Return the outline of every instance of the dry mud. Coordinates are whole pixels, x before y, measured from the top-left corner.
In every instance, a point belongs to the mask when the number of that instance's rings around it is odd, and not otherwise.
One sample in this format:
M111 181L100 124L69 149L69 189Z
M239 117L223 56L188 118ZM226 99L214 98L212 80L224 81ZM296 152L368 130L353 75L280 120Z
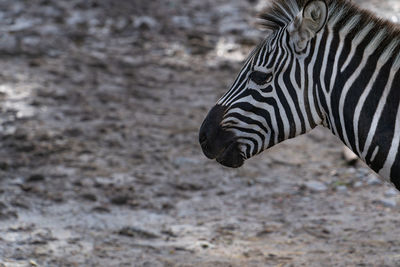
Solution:
M228 169L204 158L197 142L197 131L207 111L232 82L247 53L265 35L255 27L255 14L263 7L263 1L225 0L126 1L120 0L89 1L14 0L0 2L0 137L0 266L186 266L400 266L400 234L399 195L391 186L381 182L362 163L352 167L342 160L342 144L326 130L319 128L306 135L283 143L249 161L240 169ZM396 22L400 9L398 1L359 1L361 5Z

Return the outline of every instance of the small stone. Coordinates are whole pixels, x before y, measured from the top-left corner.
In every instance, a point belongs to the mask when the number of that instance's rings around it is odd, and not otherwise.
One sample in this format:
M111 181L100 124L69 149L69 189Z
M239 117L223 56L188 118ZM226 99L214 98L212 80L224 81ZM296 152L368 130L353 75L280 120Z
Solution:
M154 233L141 229L135 227L127 226L128 227L124 227L117 233L120 235L137 238L152 239L159 238L159 235L155 233Z
M201 183L180 182L175 184L174 183L175 188L179 190L186 191L200 191L200 190L204 189L204 185L200 184Z
M371 173L370 169L364 168L358 168L357 170L357 174L358 173L364 177Z
M391 199L387 198L389 199L382 199L374 201L373 202L373 203L384 206L385 207L390 207L392 208L397 206L397 203L395 199Z
M363 186L363 182L359 181L355 182L353 186L354 188L358 188Z
M8 163L4 161L0 161L0 169L4 171L7 171L9 167L9 164Z
M199 163L199 161L195 159L186 157L177 157L173 162L176 167L178 167L190 165L195 165Z
M48 193L47 198L48 196L48 199L58 203L60 203L64 201L63 195L59 193Z
M36 261L32 260L30 260L29 263L31 266L39 266L39 265Z
M357 172L355 175L356 178L362 180L366 179L365 178L365 175L362 173Z
M14 35L6 33L3 33L1 37L0 38L0 50L2 53L6 53L13 54L19 51L19 47L18 44L17 39Z
M45 247L47 246L37 246L39 247L35 247L34 252L35 256L40 257L45 257L49 255L49 250ZM46 245L47 243L47 241L38 241L38 243L31 243L34 245ZM36 265L32 265L30 266L34 266Z
M343 185L339 186L336 187L337 192L344 193L348 192L347 191L347 186Z
M81 195L82 198L86 200L93 201L97 201L97 199L96 195L95 195L91 193L85 193Z
M31 175L29 178L28 176L27 182L39 182L45 180L45 179L44 175L40 174L35 174Z
M393 188L388 189L384 194L386 197L392 197L397 196L399 195L399 191Z
M38 33L39 31L40 35L45 36L56 35L60 30L57 26L51 25L44 25L39 28L38 29Z
M16 211L9 210L11 211L0 211L0 221L3 220L13 219L18 218L18 215Z
M144 29L144 30L148 30L156 28L158 24L156 20L154 18L147 16L142 16L134 19L134 23L133 24L135 28Z
M24 46L33 47L38 47L41 41L41 38L36 36L28 36L30 37L26 37L22 39L22 43Z
M16 140L20 141L24 141L28 140L29 136L28 137L28 132L24 129L20 128L16 128L14 133L13 135Z
M34 191L36 188L33 186L25 184L21 184L20 186L21 190L25 191L26 192Z
M29 209L29 206L27 202L22 201L18 199L17 201L17 199L12 201L11 202L10 204L15 207L26 209Z
M81 135L83 134L81 133L83 133L81 129L74 127L72 128L66 129L64 132L65 135L71 137L77 137Z
M202 248L203 249L207 249L216 247L214 245L206 241L199 241L198 244L198 246Z
M12 232L26 232L33 231L35 227L35 224L17 224L10 226L8 230Z
M259 251L261 250L255 249L254 249L247 251L243 252L243 256L245 256L247 258L262 257L264 256L263 252Z
M367 179L367 184L370 185L380 185L382 184L382 180L377 177L374 175L369 175Z
M21 17L14 22L14 24L10 25L7 30L10 32L17 32L26 30L31 28L34 26L35 22L31 20Z
M109 208L105 206L97 206L92 209L93 212L104 213L109 213L111 212Z
M70 26L75 27L79 25L82 25L87 21L85 20L86 16L84 16L79 12L75 12L71 14L66 20L67 25Z
M116 196L111 198L111 200L110 200L112 204L119 205L124 205L128 202L129 198L128 196L124 195L119 195L121 196Z
M184 29L188 29L193 28L193 26L192 22L191 22L189 17L185 16L175 16L173 17L172 18L172 22L177 26L180 28Z
M317 181L310 181L305 183L306 188L310 190L311 191L315 192L319 192L326 191L328 189L326 185L324 183Z

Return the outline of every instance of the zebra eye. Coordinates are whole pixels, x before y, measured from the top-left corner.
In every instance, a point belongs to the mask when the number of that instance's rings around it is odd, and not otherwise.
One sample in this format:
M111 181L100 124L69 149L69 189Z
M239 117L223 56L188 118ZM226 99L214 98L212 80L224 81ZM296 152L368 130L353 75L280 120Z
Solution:
M263 85L272 81L272 74L270 73L266 73L259 71L253 71L250 75L249 77L255 84L259 85Z

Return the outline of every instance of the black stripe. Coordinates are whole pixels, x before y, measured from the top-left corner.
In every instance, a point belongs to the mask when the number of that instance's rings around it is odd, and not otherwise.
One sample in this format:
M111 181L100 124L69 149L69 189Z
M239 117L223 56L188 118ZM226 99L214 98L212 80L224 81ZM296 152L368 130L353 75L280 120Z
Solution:
M233 87L229 90L225 94L222 98L224 98L224 102L229 102L229 100L238 90L240 91L244 89L247 83L245 83L243 82L248 78L248 73L250 72L251 68L251 64L249 64L244 66L233 84L234 85L236 85L236 89L235 87ZM244 84L240 87L238 86L243 83L244 83Z
M380 170L383 166L387 158L391 145L394 136L395 128L395 123L398 109L400 101L400 95L398 85L400 81L400 72L397 72L395 76L394 81L390 90L389 95L387 96L385 105L378 123L376 131L366 157L366 162L372 166L376 170ZM374 150L376 144L379 144L379 150L374 160L371 162L371 157ZM386 71L390 74L390 69Z
M300 89L301 89L301 73L300 71L301 67L298 59L296 57L295 63L296 67L295 65L295 75L296 87Z
M355 37L363 28L360 27L358 23L357 26L353 27L347 34L346 32L346 36L344 40L344 43L341 55L339 57L338 66L343 66L343 65L347 59L351 51L352 45L353 40Z
M232 87L235 85L239 85L243 83L243 81L247 79L249 71L251 71L252 64L251 64L254 57L257 53L263 46L263 42L255 48L255 50L254 48L247 59L245 63L234 82L231 88L220 98L225 100L222 102L229 102L229 100L232 96L233 94L237 93L237 89L239 88ZM243 85L240 89L239 90L243 89Z
M230 129L235 129L240 131L244 133L247 133L254 134L260 137L261 141L262 141L261 146L261 150L264 146L265 142L265 136L261 133L260 132L250 128L248 128L237 126L231 126ZM257 140L251 137L245 137L241 136L240 138L248 140L254 140L254 144L257 148L259 144L258 144ZM258 153L258 150L257 151Z
M313 78L314 82L320 82L320 75L322 67L326 44L328 35L328 31L324 31L323 35L321 39L319 47L317 47L318 49L317 55L313 70Z
M305 122L304 117L301 111L296 90L291 83L290 78L290 69L288 69L284 72L283 76L283 80L286 88L290 96L286 97L291 97L295 106L296 112L298 114L301 124L301 132L305 132ZM292 138L296 136L296 124L293 117L293 124L291 124L289 137ZM293 62L293 58L289 56L289 66L292 66ZM291 112L290 110L287 111Z
M267 51L267 43L265 43L260 53L259 58L263 59L261 61L261 66L263 66L264 65L267 58L266 56L267 52L266 49Z
M249 117L244 116L244 115L237 112L231 112L233 113L229 113L229 117L231 117L236 118L236 119L245 123L248 125L257 125L263 132L264 130L265 135L268 135L270 131L259 121L253 119ZM265 137L263 137L263 140L265 140Z
M251 146L249 144L245 144L246 148L246 157L249 158L252 156L251 153Z
M359 119L358 130L359 144L360 150L363 150L368 134L371 127L373 117L376 112L378 105L384 91L384 89L388 81L389 76L393 62L393 60L390 60L382 67L373 85L369 94L366 99L362 109L361 110L361 115ZM368 161L366 162L369 164L372 162ZM366 157L370 159L370 155ZM394 119L391 124L396 120Z
M364 90L359 90L366 87L370 81L377 67L379 56L371 56L368 60L366 66L361 70L360 74L351 86L346 97L344 104L343 114L345 127L350 147L354 151L356 151L355 136L353 121L354 121L355 110L358 102ZM392 63L388 62L389 68ZM360 136L360 132L358 135ZM368 119L371 120L371 118Z
M314 106L316 107L317 113L318 113L320 117L322 117L322 113L319 106L318 101L319 97L320 98L317 94L318 94L318 90L319 77L318 80L310 81L309 78L308 74L308 69L310 65L312 59L315 54L316 50L316 38L314 38L310 43L310 51L312 51L315 53L310 53L307 57L304 62L304 71L305 75L304 86L304 99L305 107L307 114L308 119L309 117L310 126L313 128L317 126L313 119L312 113L310 108L310 104L308 96L309 84L312 83L313 85ZM320 89L322 87L320 86L319 86Z
M275 77L274 83L274 87L275 91L278 96L279 101L282 105L286 113L289 125L289 129L290 131L289 136L294 136L296 124L295 123L293 115L291 111L290 105L288 104L287 97L288 97L282 90L279 85L279 81L278 77ZM283 72L283 75L285 75L285 71L284 73L283 70L285 63L288 57L287 53L284 53L284 49L280 45L280 48L284 57L285 58L277 61L278 63L279 61L281 66L276 69L276 73L281 73ZM284 130L283 130L279 132L278 137L279 142L285 140L285 134Z
M375 31L370 30L366 36L363 41L359 44L354 55L346 69L339 75L337 77L333 86L331 96L331 109L332 107L331 113L334 125L336 126L337 136L344 142L343 134L343 130L340 123L340 119L339 112L340 114L339 105L340 99L344 85L357 69L362 61L364 52L367 46L368 46L375 35ZM341 66L338 66L339 71Z
M271 134L270 140L270 144L269 142L268 147L272 146L274 144L275 134L276 134L273 128L272 127L272 120L271 116L268 111L254 106L249 103L245 102L239 102L241 103L236 103L230 108L238 108L243 110L247 112L250 112L259 116L263 117L266 121L268 125L270 125L271 129L270 136ZM277 120L278 129L278 133L279 132L283 131L283 126L280 120ZM280 116L278 108L277 110L276 102L273 106L274 110L277 115L278 118Z
M331 79L332 77L334 64L336 55L337 55L339 44L340 46L340 38L338 30L333 32L333 37L330 44L330 49L328 53L328 62L324 75L324 80L327 92L329 92L331 87Z

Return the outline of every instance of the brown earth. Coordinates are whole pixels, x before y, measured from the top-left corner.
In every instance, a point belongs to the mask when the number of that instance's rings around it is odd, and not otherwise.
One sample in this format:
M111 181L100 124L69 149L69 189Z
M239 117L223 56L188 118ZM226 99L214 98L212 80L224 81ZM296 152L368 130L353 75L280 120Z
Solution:
M229 87L248 52L266 34L255 27L255 14L263 7L258 1L220 0L131 1L91 0L52 1L46 0L0 1L0 137L0 266L284 266L400 266L400 233L399 194L389 185L383 184L362 163L350 168L342 158L342 144L326 130L319 128L308 134L283 143L249 161L241 169L227 169L204 157L197 142L197 131L207 111ZM366 1L358 0L360 4L387 18L397 21L400 8L398 0Z

